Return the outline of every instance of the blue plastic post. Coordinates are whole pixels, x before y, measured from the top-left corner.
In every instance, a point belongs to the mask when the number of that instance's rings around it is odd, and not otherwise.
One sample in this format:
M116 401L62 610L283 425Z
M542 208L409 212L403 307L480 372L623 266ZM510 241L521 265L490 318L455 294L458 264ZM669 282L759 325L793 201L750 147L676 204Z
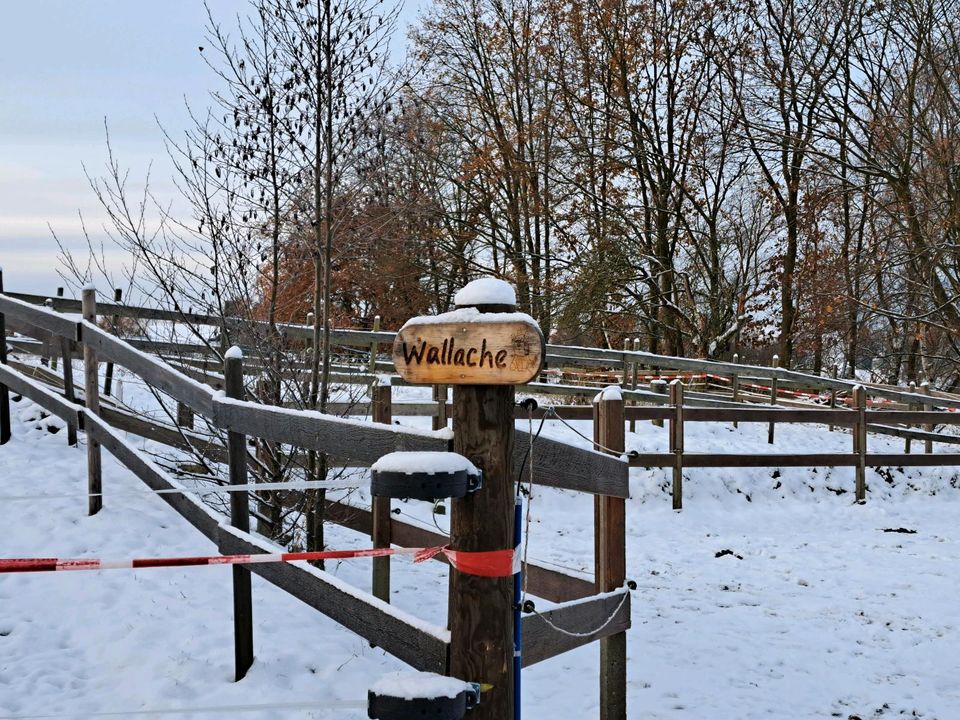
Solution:
M520 720L521 716L521 651L522 645L521 624L521 600L522 578L522 566L518 566L518 570L514 575L514 720ZM514 544L515 553L519 551L522 532L522 499L518 494L515 503Z

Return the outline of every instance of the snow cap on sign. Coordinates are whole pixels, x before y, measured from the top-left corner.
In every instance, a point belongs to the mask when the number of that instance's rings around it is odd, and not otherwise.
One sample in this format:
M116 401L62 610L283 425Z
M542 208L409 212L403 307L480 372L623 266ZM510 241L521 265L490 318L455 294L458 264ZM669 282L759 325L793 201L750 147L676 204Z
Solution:
M454 297L454 304L459 307L482 305L516 305L516 297L514 289L510 284L502 280L490 277L486 277L472 281L462 288Z
M230 359L242 359L243 355L242 351L239 346L233 345L227 350L225 354L225 358Z
M458 679L427 672L398 671L385 675L369 688L374 695L406 699L407 700L441 698L456 698L460 693L470 689L469 683Z
M418 473L453 473L465 471L470 475L476 475L480 472L468 459L459 454L451 452L421 451L396 451L380 457L370 468L377 472L390 472L407 474Z

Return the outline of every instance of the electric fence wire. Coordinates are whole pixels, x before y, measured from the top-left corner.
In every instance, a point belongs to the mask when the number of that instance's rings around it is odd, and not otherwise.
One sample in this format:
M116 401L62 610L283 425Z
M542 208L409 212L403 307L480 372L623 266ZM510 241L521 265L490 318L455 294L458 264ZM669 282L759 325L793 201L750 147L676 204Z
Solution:
M368 707L367 702L355 701L313 701L309 702L273 703L265 704L243 705L202 706L139 710L51 713L7 715L0 715L0 720L61 720L69 718L119 717L162 715L173 715L203 713L210 714L256 712L280 710L316 710L321 711L345 709L364 709Z
M581 632L571 631L567 629L560 627L554 623L544 614L533 608L532 613L538 617L549 627L555 631L563 635L574 638L583 638L593 636L601 632L614 621L617 616L624 605L629 594L629 591L623 590L621 599L615 608L602 624L595 628L587 631Z
M529 482L524 534L523 565L527 564L531 522L531 510L533 494L534 472L534 446L546 419L548 415L552 415L577 434L586 439L582 434L559 417L552 406L545 407L544 414L537 432L533 433L533 409L531 405L528 409L528 417L530 440L528 451L524 456L524 464L529 456ZM566 636L574 638L580 638L591 637L601 632L613 622L623 607L629 594L628 590L623 592L621 599L610 615L597 627L586 631L572 631L559 626L531 605L529 610L554 631ZM527 609L527 585L529 573L524 574L521 607ZM522 463L518 483L518 495L524 466ZM605 448L591 440L591 443L618 455L621 453Z
M612 454L619 457L623 452L609 448L583 434L558 414L553 406L549 406L545 408L545 415L550 414L578 436L587 441L593 446L601 450Z
M175 494L187 494L206 495L239 492L254 492L272 490L306 490L310 489L349 490L359 488L358 484L346 484L342 481L294 481L286 482L252 483L240 485L220 485L208 488L170 488L155 490L150 489L138 490L126 490L91 494L111 497L140 496ZM13 501L63 499L73 499L87 497L92 493L70 493L66 494L40 494L17 496L0 496L0 502Z

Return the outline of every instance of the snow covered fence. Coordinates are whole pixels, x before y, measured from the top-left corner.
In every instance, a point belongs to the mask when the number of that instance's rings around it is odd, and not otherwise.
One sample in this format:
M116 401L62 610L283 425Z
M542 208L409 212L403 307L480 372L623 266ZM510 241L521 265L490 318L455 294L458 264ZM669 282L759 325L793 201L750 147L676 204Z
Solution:
M351 588L346 597L326 575L312 568L286 567L256 570L259 574L318 609L392 654L420 669L444 671L447 656L445 631L425 634L419 622L407 623L409 619L389 609L389 605L358 608L357 597L373 602L372 597ZM0 381L68 422L74 422L88 433L90 440L101 444L153 489L166 491L161 497L207 537L218 543L222 552L228 552L225 543L244 541L246 550L264 548L260 539L222 525L220 517L200 502L130 445L122 436L92 410L73 404L41 383L26 377L7 366L0 366ZM622 632L629 619L628 605L626 612L596 633L569 636L570 642L559 642L546 636L555 631L531 629L528 636L531 660L542 659L610 633ZM145 372L159 382L165 382L185 399L198 390L196 386L178 389L179 376L149 357ZM141 361L140 353L128 353L121 341L101 343L97 346L122 363L126 360ZM247 404L210 393L215 419L220 405L239 410ZM571 617L578 618L596 602L600 614L604 598L596 598L579 604ZM416 439L442 440L445 449L447 433L413 433ZM598 460L614 460L619 472L622 468L625 486L626 463L597 453L586 453ZM349 421L334 423L358 434L368 424ZM104 332L85 322L82 327L87 339ZM394 429L380 427L384 437L394 442L398 434ZM567 462L561 452L555 462ZM280 409L284 418L292 413ZM525 627L532 618L524 618Z
M799 387L822 391L851 391L858 382L820 376L793 370L728 362L666 356L641 351L635 342L632 350L625 348L621 350L567 346L548 344L546 348L546 365L581 364L585 366L617 368L625 370L643 366L687 373L707 374L717 377L733 377L738 375L765 382L768 389L774 377L783 387ZM99 303L99 311L105 315L137 318L143 320L161 320L219 327L232 322L239 324L241 320L194 312L190 309L167 310L111 303ZM958 405L955 397L926 396L871 383L868 387L869 395L906 404L911 403L946 408ZM346 329L332 329L331 340L334 344L367 349L375 344L392 345L396 333L391 331L369 331ZM23 293L8 293L4 298L20 307L42 305L52 299L52 308L61 313L80 313L80 304L78 300ZM307 325L282 324L278 327L283 335L292 339L312 340L313 328ZM207 348L197 345L197 352L207 352ZM0 299L0 313L4 312L3 299ZM63 325L53 333L62 335Z

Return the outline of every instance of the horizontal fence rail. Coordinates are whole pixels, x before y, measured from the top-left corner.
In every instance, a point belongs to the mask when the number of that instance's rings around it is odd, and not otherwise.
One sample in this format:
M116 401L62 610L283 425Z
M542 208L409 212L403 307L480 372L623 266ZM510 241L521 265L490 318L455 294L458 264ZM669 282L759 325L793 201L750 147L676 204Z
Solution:
M643 365L647 367L728 377L739 376L746 382L776 380L783 388L798 387L827 391L851 391L859 382L820 376L793 370L719 361L667 356L636 350L618 350L547 344L546 361L548 368L555 365L593 363L592 367L601 367L624 370L629 366ZM97 310L104 315L176 322L219 327L236 327L253 324L268 328L266 322L179 310L169 310L112 303L100 303ZM893 401L946 408L960 405L960 397L939 393L924 394L893 389L876 383L867 386L872 396ZM375 345L391 346L396 333L391 331L371 331L334 329L330 332L333 344L368 349ZM80 300L21 293L6 293L6 302L29 306L49 303L57 312L80 313ZM311 342L313 335L313 326L281 323L278 327L284 337ZM70 319L62 318L55 329L47 329L63 337Z

